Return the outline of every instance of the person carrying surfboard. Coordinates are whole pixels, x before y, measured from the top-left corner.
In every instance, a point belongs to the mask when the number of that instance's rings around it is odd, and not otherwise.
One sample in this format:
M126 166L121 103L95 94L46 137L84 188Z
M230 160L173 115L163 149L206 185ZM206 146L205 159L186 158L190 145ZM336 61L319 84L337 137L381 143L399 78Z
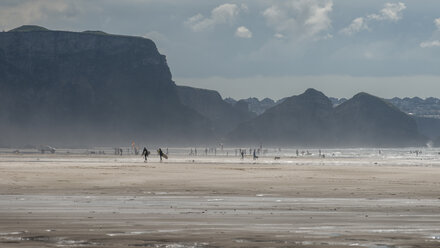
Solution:
M147 149L148 148L144 147L142 155L143 155L145 160L143 161L146 162L147 162L147 157L148 157L150 153Z
M168 159L168 156L165 154L163 152L160 147L158 150L158 153L160 157L160 162L162 162L162 157L165 157L163 158Z

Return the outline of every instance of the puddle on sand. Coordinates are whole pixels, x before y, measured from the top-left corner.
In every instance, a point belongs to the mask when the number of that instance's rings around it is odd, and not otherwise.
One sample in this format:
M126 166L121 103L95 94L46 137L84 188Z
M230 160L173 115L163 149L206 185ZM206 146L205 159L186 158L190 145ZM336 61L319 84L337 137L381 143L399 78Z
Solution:
M209 199L206 201L211 202L220 201L224 201L224 199L218 198L214 199Z
M0 233L0 236L16 235L27 233L29 231L24 230L26 231L20 231L8 232L4 232Z
M375 244L367 243L369 244L363 243L355 243L335 242L329 242L309 241L303 241L301 242L295 242L295 244L309 246L346 246L364 248L395 248L395 246L383 244Z
M106 235L111 237L118 236L130 236L146 234L164 233L168 233L179 232L183 231L183 229L162 229L164 230L158 229L160 230L148 231L139 231L125 232L121 232L107 233Z
M145 234L149 233L153 233L154 232L142 231L134 231L132 232L125 232L109 233L105 235L112 237L117 236L129 236Z
M201 248L208 247L209 245L209 243L201 243L187 244L183 243L183 244L178 243L166 244L158 244L147 243L143 244L132 244L128 246L135 247L145 247L164 248Z
M84 240L70 240L63 237L59 237L39 236L21 237L17 236L0 236L0 240L4 240L8 242L15 242L32 241L45 243L49 243L53 244L57 247L84 247L94 245L101 245L98 243L91 242ZM22 232L12 232L8 234L22 234Z
M394 246L390 246L385 244L375 244L373 245L368 245L367 248L394 248Z
M92 245L94 246L98 246L100 245L99 243L84 241L86 240L67 240L63 239L59 241L56 244L57 247L88 247Z

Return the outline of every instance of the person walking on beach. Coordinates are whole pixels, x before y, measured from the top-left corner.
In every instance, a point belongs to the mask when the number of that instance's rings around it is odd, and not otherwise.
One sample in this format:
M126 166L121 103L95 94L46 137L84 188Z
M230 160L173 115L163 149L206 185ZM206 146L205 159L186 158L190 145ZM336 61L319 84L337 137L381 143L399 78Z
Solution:
M143 161L146 162L147 162L147 157L148 157L150 153L147 149L148 148L144 147L142 155L143 155L145 160Z
M160 147L158 150L158 153L160 157L160 162L162 162L162 158L164 155L163 151L162 151Z

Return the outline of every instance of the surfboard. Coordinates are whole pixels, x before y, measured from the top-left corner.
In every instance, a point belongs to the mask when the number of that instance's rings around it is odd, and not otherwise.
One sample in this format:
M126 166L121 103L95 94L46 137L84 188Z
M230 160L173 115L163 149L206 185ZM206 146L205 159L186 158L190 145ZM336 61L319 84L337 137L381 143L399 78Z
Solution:
M168 156L165 154L163 154L163 157L166 159L168 159Z

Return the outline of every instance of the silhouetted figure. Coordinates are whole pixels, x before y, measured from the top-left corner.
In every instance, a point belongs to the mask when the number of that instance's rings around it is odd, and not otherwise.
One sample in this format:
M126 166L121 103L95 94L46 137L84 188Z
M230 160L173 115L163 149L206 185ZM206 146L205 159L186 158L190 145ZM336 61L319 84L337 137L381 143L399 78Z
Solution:
M253 160L259 159L258 158L257 154L256 156L256 151L254 148L253 153Z
M162 151L160 147L158 150L158 153L160 157L160 162L162 162L162 158L164 155L163 151Z
M241 151L241 159L244 159L244 151Z
M148 157L150 153L147 149L148 148L144 147L142 154L143 155L145 160L143 161L147 162L147 157Z

